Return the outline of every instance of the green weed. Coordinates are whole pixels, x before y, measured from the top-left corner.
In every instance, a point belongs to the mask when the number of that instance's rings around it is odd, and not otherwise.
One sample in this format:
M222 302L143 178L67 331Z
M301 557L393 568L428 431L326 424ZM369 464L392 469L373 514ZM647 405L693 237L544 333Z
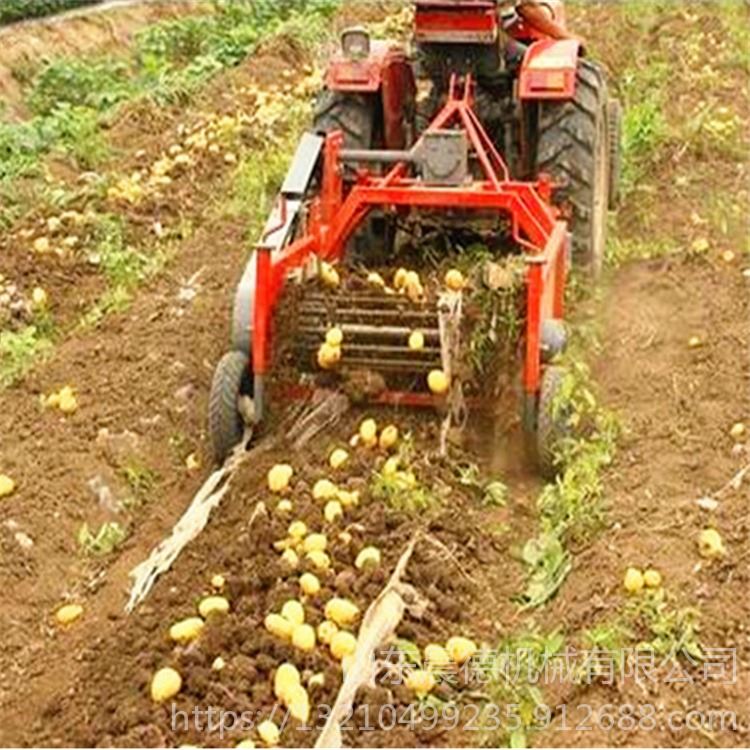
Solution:
M51 349L52 342L45 330L37 325L31 325L18 332L4 331L0 333L0 388L5 388L11 385L25 375L36 361Z
M84 523L79 530L77 537L78 543L83 552L89 555L100 557L109 555L117 549L126 539L128 535L127 531L117 522L109 522L103 524L94 535L90 529L87 523Z
M501 732L493 731L486 739L486 745L492 747L508 746L514 748L527 747L530 736L538 725L543 725L549 718L549 709L545 704L544 696L539 685L544 683L542 677L546 671L552 669L555 657L560 654L565 644L565 637L559 630L543 635L534 629L509 635L501 642L489 661L483 665L489 678L486 691L490 698L486 706L494 711L499 706L504 707L507 711Z
M668 656L675 657L684 656L697 660L704 659L704 654L698 638L698 627L699 611L693 607L678 608L673 605L663 587L655 590L643 592L640 597L629 600L626 606L625 615L632 623L634 628L641 633L642 639L638 646L640 650L652 651L659 656Z
M600 528L604 519L602 471L613 461L620 425L613 414L601 406L595 396L589 368L582 362L574 344L562 360L567 373L552 409L559 418L565 418L570 431L555 448L561 472L555 481L544 487L537 501L540 518L541 533L524 546L523 558L529 570L527 588L518 599L523 609L541 606L557 592L572 568L572 560L566 545L584 541Z
M152 470L140 461L135 459L131 459L121 468L120 472L127 483L137 502L143 502L154 488L158 479L158 475Z

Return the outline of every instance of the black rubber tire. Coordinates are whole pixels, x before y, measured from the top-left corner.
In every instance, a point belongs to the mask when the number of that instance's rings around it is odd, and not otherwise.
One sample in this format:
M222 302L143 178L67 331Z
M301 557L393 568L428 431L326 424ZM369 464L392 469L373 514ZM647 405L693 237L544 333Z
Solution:
M595 277L602 270L605 252L609 185L609 135L607 126L608 104L607 85L603 74L597 66L582 58L578 67L576 93L574 99L566 101L541 102L539 115L536 168L538 173L547 173L561 186L556 192L556 202L569 207L573 244L572 251L574 263L588 269Z
M208 420L209 432L214 458L218 464L222 464L242 439L245 431L245 424L238 406L240 395L251 395L251 378L248 358L243 352L233 351L224 355L218 364L214 373L210 395Z
M619 207L621 199L622 157L623 116L621 103L616 99L610 99L608 106L609 154L609 207L611 211Z
M314 116L314 131L323 135L339 130L344 134L344 149L372 149L375 136L376 99L371 95L338 92L327 90L322 91L316 104Z
M378 101L374 95L335 92L325 89L320 95L317 102L314 117L314 131L324 135L337 130L342 131L344 138L344 149L368 150L374 148L378 131ZM370 219L365 222L354 237L351 247L358 259L386 261L389 242L388 235L383 220L372 214ZM353 170L349 176L354 177Z
M547 366L543 371L539 398L536 437L537 454L540 472L545 479L553 479L559 472L560 468L557 457L557 452L560 444L570 433L567 416L564 412L555 409L560 390L566 375L565 368L557 366Z

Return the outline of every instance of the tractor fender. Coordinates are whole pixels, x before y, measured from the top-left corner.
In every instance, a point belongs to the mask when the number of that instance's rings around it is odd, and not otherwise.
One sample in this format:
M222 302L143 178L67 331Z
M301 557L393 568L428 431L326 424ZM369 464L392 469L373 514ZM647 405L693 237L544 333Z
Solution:
M330 63L325 79L325 86L334 92L375 95L382 101L383 131L383 148L398 150L411 146L409 128L415 112L416 86L413 69L403 46L388 41L376 40L372 42L369 56L364 59L352 59L342 54L337 55Z
M542 39L531 44L524 56L519 75L518 90L521 101L538 100L568 100L575 97L577 69L582 46L580 41L575 39L556 40L552 39Z
M243 352L248 358L251 354L252 340L252 334L254 326L254 317L257 261L256 256L257 251L253 251L250 256L235 294L232 321L232 349Z

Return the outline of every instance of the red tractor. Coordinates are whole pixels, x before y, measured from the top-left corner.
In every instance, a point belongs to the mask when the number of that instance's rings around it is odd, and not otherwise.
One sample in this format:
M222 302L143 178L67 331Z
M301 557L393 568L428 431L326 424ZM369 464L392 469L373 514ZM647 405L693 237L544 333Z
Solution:
M427 374L440 367L455 394L462 380L452 359L458 334L451 335L450 313L461 309L461 291L415 302L390 290L354 284L329 295L319 279L320 265L338 277L334 268L369 270L397 265L405 229L445 235L475 231L500 256L515 255L523 272L523 325L518 337L524 425L536 435L542 467L551 470L559 425L552 407L563 373L552 363L565 347L564 310L566 280L571 264L598 273L603 263L608 211L616 201L619 166L619 106L609 98L602 69L586 58L580 40L552 37L513 11L502 13L496 0L417 0L412 46L374 39L360 27L343 32L340 52L331 60L312 129L302 138L266 229L247 266L235 298L232 351L219 362L212 387L209 422L216 460L222 461L245 434L267 418L270 391L296 395L324 386L337 387L337 380L356 372L378 373L376 388L363 389L370 400L385 404L441 406L451 399L426 388ZM334 324L343 337L337 374L322 371L315 347ZM278 318L283 297L295 311L295 324L285 333L295 352L295 375L289 379ZM565 29L564 9L559 0L537 4L558 29ZM417 350L406 342L413 331L421 330L425 344Z

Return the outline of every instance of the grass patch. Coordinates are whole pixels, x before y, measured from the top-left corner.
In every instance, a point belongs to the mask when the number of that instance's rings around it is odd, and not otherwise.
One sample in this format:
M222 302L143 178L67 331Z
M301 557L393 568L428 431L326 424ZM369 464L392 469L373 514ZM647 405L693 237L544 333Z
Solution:
M18 332L0 331L0 388L6 388L16 382L26 374L37 360L52 348L52 342L49 331L36 325L30 325Z

